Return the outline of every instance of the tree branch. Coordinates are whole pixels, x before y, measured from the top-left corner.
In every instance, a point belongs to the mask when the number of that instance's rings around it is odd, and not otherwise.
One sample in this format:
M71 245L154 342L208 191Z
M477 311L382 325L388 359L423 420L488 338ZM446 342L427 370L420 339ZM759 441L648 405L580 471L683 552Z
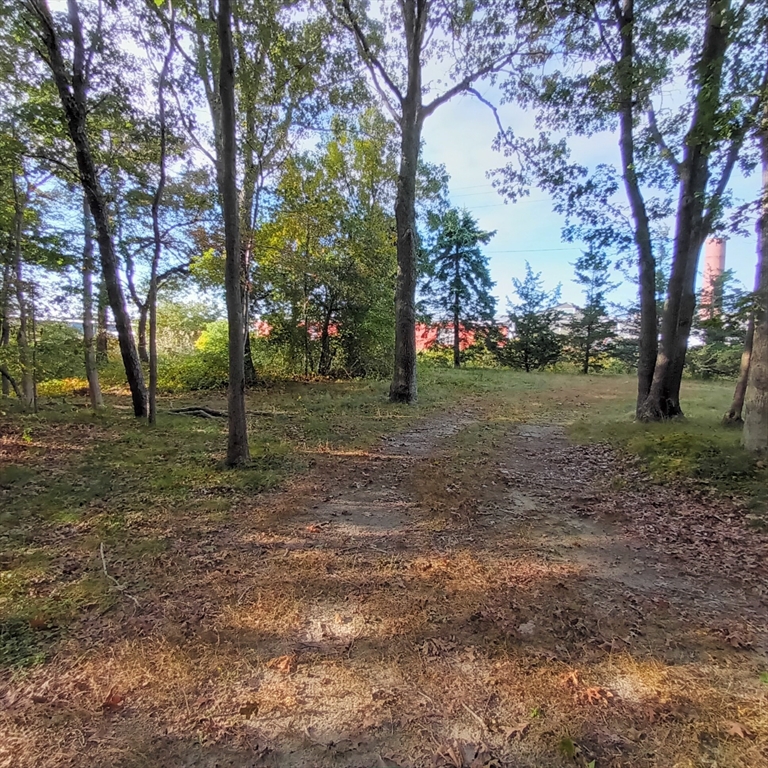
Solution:
M679 179L681 170L681 163L678 161L673 152L666 143L656 121L655 111L650 101L647 110L647 115L651 136L659 148L663 159L667 161L672 169L677 179Z
M0 365L0 375L8 381L14 392L19 400L22 400L22 395L18 385L14 378L10 374L5 366Z
M376 80L374 70L378 72L383 81L402 106L403 99L402 93L388 74L380 61L373 51L367 37L357 21L356 17L351 8L349 0L341 0L346 16L346 22L337 15L328 1L326 5L331 13L344 27L353 32L359 49L366 64ZM377 82L377 89L381 88Z
M438 107L449 101L458 94L469 91L473 83L477 80L489 74L497 72L505 66L519 51L516 49L495 62L489 64L468 75L462 80L443 94L437 97L428 104L422 107L422 116L425 118L432 114Z
M738 131L732 140L720 177L713 193L710 198L703 221L705 233L710 231L722 199L749 129L756 121L768 93L768 65L764 72L763 79L754 100Z

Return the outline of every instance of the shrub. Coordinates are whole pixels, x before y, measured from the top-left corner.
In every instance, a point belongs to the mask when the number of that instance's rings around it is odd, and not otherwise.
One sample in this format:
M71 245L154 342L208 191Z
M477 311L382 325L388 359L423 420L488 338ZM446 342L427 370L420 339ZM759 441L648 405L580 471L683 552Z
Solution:
M686 368L692 376L704 379L734 378L738 375L742 350L741 346L730 345L720 342L714 342L700 347L689 349L686 358Z

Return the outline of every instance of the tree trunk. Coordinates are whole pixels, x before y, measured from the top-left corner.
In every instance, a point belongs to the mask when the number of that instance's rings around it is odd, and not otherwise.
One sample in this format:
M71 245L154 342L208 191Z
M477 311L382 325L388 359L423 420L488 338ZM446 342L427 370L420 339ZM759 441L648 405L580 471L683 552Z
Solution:
M705 237L704 216L707 187L710 175L709 156L715 133L722 81L724 57L729 41L730 26L727 21L731 0L708 0L705 35L702 53L697 68L698 91L691 126L686 137L683 159L680 165L680 187L672 268L662 320L661 341L649 394L637 415L644 420L657 420L682 416L683 412L680 403L680 389L687 347L695 306L695 280L699 254Z
M743 422L743 412L744 402L753 347L755 327L755 315L754 308L749 317L744 346L740 362L740 368L732 402L730 408L723 418L723 424L727 426L741 426ZM760 221L758 220L756 229L757 239L757 257L754 294L758 294L760 287L760 277L762 270L762 256L760 226Z
M22 403L25 408L35 407L35 393L34 366L29 342L30 328L29 306L26 297L23 273L21 240L23 235L23 222L26 197L22 198L21 192L18 188L15 172L12 176L12 181L14 200L14 213L13 226L15 286L19 325L17 333L17 341L21 371L21 383Z
M228 324L229 369L228 410L229 431L227 453L227 462L231 467L249 461L245 396L243 321L241 264L239 242L239 222L236 168L235 67L232 44L231 13L231 0L219 0L217 27L220 54L219 85L221 104L221 158L218 177L225 229L226 262L225 267L225 284Z
M102 278L99 282L97 310L96 356L98 361L106 361L108 357L109 347L108 318L108 312L109 310L105 284Z
M148 295L147 301L141 304L139 308L138 335L138 351L140 360L145 363L150 363L149 350L147 332L149 316L150 304Z
M636 173L636 163L634 134L636 98L634 92L634 0L624 0L621 10L617 17L621 38L621 57L617 67L620 91L620 147L624 185L630 204L634 225L634 237L638 258L640 313L640 327L636 409L637 413L649 394L658 350L658 326L655 287L656 262L653 253L649 219L644 199Z
M246 387L253 387L257 385L258 381L258 375L253 360L251 347L250 328L250 281L247 276L250 274L250 258L244 258L242 262L243 273L246 284L243 291L243 335L244 357L244 369L245 383Z
M9 318L10 300L11 268L13 249L13 241L10 237L3 267L3 276L2 291L0 294L0 349L8 347L10 343L10 322ZM4 398L9 396L12 383L10 376L6 370L2 378L2 395ZM18 391L14 385L14 391Z
M330 301L326 310L321 333L321 345L320 356L318 366L318 373L323 376L328 376L331 369L333 354L330 343L330 328L333 312L333 301Z
M391 384L389 398L391 402L414 403L417 398L416 365L416 337L415 333L416 317L415 298L417 278L416 269L416 252L417 244L415 200L416 194L416 176L422 125L422 121L416 101L420 96L420 85L418 94L410 94L404 103L401 131L401 155L395 209L397 240L397 260L398 266L395 296L395 355L393 380Z
M83 291L83 324L84 360L90 401L92 408L96 410L103 407L103 400L100 386L94 341L92 276L93 278L93 250L92 221L87 199L84 194L83 199L83 215L84 245L82 267Z
M171 3L169 46L160 73L158 85L159 139L159 179L152 201L151 212L153 235L153 256L151 264L149 292L147 302L149 309L149 406L148 420L153 426L157 419L157 406L156 402L158 377L157 326L158 271L163 247L160 223L160 208L166 184L167 137L165 87L175 48L175 6Z
M75 148L79 173L95 224L103 278L114 319L123 363L132 398L135 417L145 417L147 413L146 394L143 375L119 274L118 259L110 231L109 214L98 171L92 153L86 122L88 111L86 92L87 86L85 72L86 54L77 0L68 0L68 16L72 31L73 73L70 79L62 54L59 38L46 0L35 0L34 8L40 20L40 33L47 52L47 62L51 69L62 104L70 137Z
M458 246L457 245L454 268L454 279L456 287L455 290L453 312L453 348L454 368L460 368L460 340L459 325L460 313L458 284L459 286L459 271L460 267L459 262Z
M758 223L758 252L759 276L755 315L754 337L747 381L747 385L744 403L744 424L742 436L742 445L749 451L763 451L768 449L768 107L764 113L760 139L762 166L762 196L760 217Z

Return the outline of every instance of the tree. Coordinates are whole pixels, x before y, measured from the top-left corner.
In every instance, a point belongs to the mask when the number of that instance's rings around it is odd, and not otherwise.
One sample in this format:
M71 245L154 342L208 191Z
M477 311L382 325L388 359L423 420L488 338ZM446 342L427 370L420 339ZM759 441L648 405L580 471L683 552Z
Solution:
M768 70L763 51L766 32L764 4L744 3L732 9L730 0L713 0L684 6L666 1L638 5L632 0L589 0L583 4L559 6L553 31L562 48L562 66L555 71L529 75L523 89L513 80L506 94L540 110L539 124L553 133L589 136L602 131L618 129L621 165L589 169L570 162L567 141L554 141L547 132L537 140L525 140L502 131L498 143L508 155L518 157L524 170L508 165L501 186L512 197L534 179L555 196L556 208L579 221L565 236L583 235L591 247L614 253L617 245L634 244L638 265L641 314L636 416L648 420L680 416L679 389L695 304L694 283L701 246L726 209L729 178L758 115ZM658 332L654 296L654 273L660 242L653 232L670 217L674 222L674 244L671 273L661 322L661 347L657 349ZM660 107L667 89L685 84L684 96L673 106ZM624 186L626 203L617 200L619 187Z
M490 292L495 284L490 277L487 258L478 246L489 243L495 233L480 230L477 222L467 210L450 209L436 222L437 236L429 257L424 291L430 304L438 313L442 322L451 321L453 330L453 345L454 367L460 367L460 329L484 323L489 324L494 320L496 301Z
M527 372L544 368L558 361L562 350L562 343L555 329L561 317L560 312L556 308L560 300L560 285L553 291L546 291L540 273L534 273L526 261L526 274L523 280L513 279L513 285L519 301L514 304L509 302L509 321L513 328L513 338L498 348L498 355L503 364L524 369Z
M235 67L232 36L231 0L219 0L217 27L220 60L219 77L221 155L217 173L224 220L226 250L225 273L225 287L229 341L228 418L229 430L227 452L227 465L236 466L248 462L250 458L248 441L245 399L245 374L244 365L242 276L240 255L239 208L237 188L236 157Z
M744 404L744 424L742 438L742 444L746 449L754 452L768 450L768 106L765 107L759 132L762 172L762 183L760 209L757 231L758 267L758 279L754 315L754 332Z
M387 373L393 338L394 319L392 297L396 267L391 206L395 193L397 148L393 124L374 108L352 118L335 117L331 123L332 137L317 150L299 155L286 162L274 196L276 205L269 219L257 231L254 243L260 255L256 284L273 343L282 338L291 364L305 373L363 376L366 372Z
M79 175L95 224L103 277L118 336L121 354L132 398L135 417L147 416L146 392L143 375L119 274L118 260L110 227L108 208L93 150L88 121L93 106L89 101L89 87L94 54L104 51L100 13L94 35L95 41L90 51L86 49L84 34L77 0L68 0L68 28L65 33L61 32L50 11L47 0L23 0L45 55L40 54L50 69L57 89L70 138L75 149ZM71 64L65 62L62 41L63 35L71 42L72 58Z
M520 13L513 13L506 2L490 2L479 5L421 0L404 0L382 9L381 22L368 17L361 7L353 8L350 0L339 0L339 7L331 0L325 0L330 12L355 39L359 54L383 103L395 120L400 130L400 162L395 208L398 268L395 301L396 320L394 373L389 395L392 402L412 403L417 399L415 334L417 273L416 182L423 123L430 115L455 96L472 91L474 83L497 73L521 54L538 28L538 18L527 19ZM455 77L452 85L425 103L424 66L430 61L441 63Z
M569 327L568 344L584 374L600 367L595 358L608 350L609 345L615 336L615 324L607 315L606 296L617 284L610 282L609 261L605 256L591 252L585 252L575 263L575 282L583 287L585 301L582 309L570 322Z

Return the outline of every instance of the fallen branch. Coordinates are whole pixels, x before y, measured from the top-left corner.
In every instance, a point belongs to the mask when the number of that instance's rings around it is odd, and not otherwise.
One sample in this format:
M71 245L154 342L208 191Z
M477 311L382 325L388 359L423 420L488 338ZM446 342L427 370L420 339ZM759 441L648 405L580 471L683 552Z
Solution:
M0 375L8 381L13 389L18 399L21 400L22 396L19 388L15 380L8 371L5 366L0 366Z
M103 568L103 572L106 578L113 583L114 587L134 602L137 608L139 607L139 602L136 597L127 592L127 587L119 583L117 579L116 579L108 573L103 542L100 545L100 554Z
M173 414L194 416L204 418L227 418L227 413L203 406L190 406L187 407L172 409L169 412Z

